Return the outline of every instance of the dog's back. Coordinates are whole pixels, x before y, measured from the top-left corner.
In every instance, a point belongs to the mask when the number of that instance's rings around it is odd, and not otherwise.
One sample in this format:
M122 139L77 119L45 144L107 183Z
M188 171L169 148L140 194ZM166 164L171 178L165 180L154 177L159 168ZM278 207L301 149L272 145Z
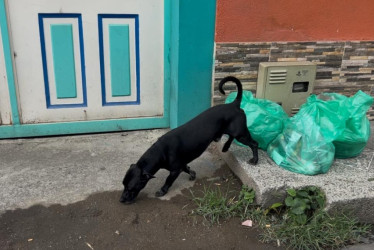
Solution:
M186 164L200 156L213 140L220 138L224 134L232 130L235 131L236 127L235 124L246 124L246 118L244 112L240 108L240 104L242 97L242 87L241 83L237 78L229 76L222 79L218 86L220 90L224 95L223 86L225 82L232 81L237 85L238 93L236 99L231 103L218 105L208 109L185 124L169 132L161 137L159 141L173 151L171 155L178 155L180 161Z

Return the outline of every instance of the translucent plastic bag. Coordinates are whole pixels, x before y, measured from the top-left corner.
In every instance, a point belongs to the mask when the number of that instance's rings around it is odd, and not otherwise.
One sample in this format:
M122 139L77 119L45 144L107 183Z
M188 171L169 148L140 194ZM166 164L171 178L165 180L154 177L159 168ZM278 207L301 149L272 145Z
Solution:
M284 130L269 146L267 150L268 154L274 161L278 165L290 171L307 175L314 175L324 173L326 173L330 168L334 159L335 148L331 140L331 135L328 128L324 130L317 124L316 120L320 119L325 120L325 116L331 112L325 107L321 107L321 103L312 102L302 107L298 113L287 121ZM325 133L329 138L327 141L324 135ZM334 125L329 122L332 127Z
M258 142L260 148L266 150L268 146L283 130L284 122L288 117L284 111L281 106L271 101L264 99L257 99L253 97L252 92L248 91L243 91L243 95L241 105L241 107L244 111L246 115L247 121L247 126L254 140ZM237 92L232 92L227 98L225 102L229 103L233 102L236 97ZM241 145L239 142L235 141L237 144Z
M332 142L342 134L345 128L345 121L347 118L347 110L342 107L341 101L335 100L326 100L325 96L329 96L329 94L322 95L311 95L307 100L307 102L300 107L300 110L295 119L304 119L303 116L311 116L312 121L315 125L319 126L321 132L326 142ZM306 130L305 133L309 133Z
M333 141L336 150L335 155L336 158L349 158L358 156L364 149L370 136L370 123L365 114L373 103L373 98L360 90L353 96L349 98L342 95L331 93L320 95L319 98L323 98L329 102L338 102L340 106L339 113L343 117L345 124L345 128L341 134Z
M348 98L342 95L334 93L327 93L310 96L297 114L286 122L285 129L269 146L267 151L270 157L280 166L291 171L308 175L312 175L324 173L328 171L334 160L334 156L338 158L345 158L357 156L365 147L370 135L370 124L366 116L366 112L373 102L373 98L359 90L353 97Z

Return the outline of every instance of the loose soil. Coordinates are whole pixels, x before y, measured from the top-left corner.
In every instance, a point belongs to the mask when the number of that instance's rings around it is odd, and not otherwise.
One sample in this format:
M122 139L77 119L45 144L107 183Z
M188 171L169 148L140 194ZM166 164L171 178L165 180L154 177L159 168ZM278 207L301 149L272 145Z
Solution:
M182 194L175 197L168 201L148 197L141 193L138 198L136 203L129 205L124 205L119 202L121 191L108 192L93 194L85 200L65 206L59 205L46 206L36 205L27 209L19 209L11 211L7 211L0 216L0 249L152 249L282 249L271 245L259 243L257 229L241 226L240 218L234 218L212 226L200 216L190 214L195 205L192 199L191 191L198 197L204 188L210 185L220 187L224 190L237 190L238 194L242 184L225 165L210 179L197 180L192 188L183 190Z

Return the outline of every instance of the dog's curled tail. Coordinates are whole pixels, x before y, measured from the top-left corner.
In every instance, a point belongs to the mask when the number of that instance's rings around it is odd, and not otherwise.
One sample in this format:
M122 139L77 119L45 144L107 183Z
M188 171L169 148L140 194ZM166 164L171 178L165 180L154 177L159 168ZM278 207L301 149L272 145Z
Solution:
M237 87L238 92L235 100L234 100L238 105L240 108L240 104L242 99L242 94L243 90L242 89L242 85L240 81L240 80L235 77L231 76L227 76L220 81L219 86L219 91L223 94L225 95L225 92L222 87L227 82L231 81L235 83Z

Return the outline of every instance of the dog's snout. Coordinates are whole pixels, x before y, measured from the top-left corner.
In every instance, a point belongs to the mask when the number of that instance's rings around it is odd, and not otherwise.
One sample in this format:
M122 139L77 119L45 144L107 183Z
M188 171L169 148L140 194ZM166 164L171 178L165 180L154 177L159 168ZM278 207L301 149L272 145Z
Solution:
M126 190L124 191L123 192L121 196L119 201L123 203L125 203L128 199L129 197L127 196L129 196L127 191Z
M121 196L119 201L122 203L127 204L129 204L134 203L135 197L131 192L125 190L122 194L122 196Z

